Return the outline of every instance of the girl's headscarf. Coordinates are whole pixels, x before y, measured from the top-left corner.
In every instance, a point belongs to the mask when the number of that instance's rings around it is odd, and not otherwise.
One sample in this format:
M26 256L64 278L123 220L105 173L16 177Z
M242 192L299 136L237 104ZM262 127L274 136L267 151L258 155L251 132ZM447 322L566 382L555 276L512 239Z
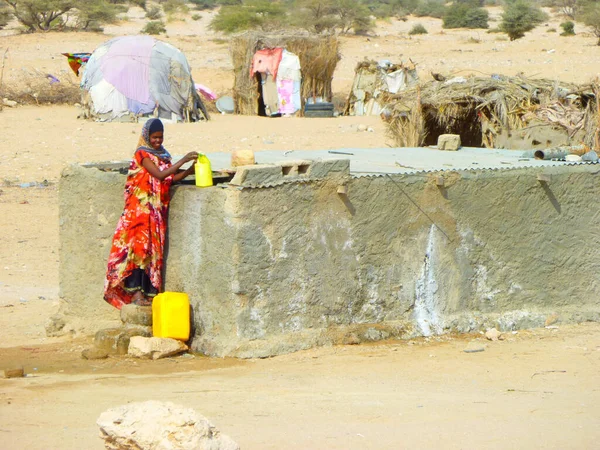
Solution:
M159 149L155 150L150 144L150 134L159 131L164 131L164 127L160 119L156 118L151 118L144 124L139 141L138 140L137 150L141 149L155 155L161 159L165 161L171 161L171 156L167 150L161 145Z

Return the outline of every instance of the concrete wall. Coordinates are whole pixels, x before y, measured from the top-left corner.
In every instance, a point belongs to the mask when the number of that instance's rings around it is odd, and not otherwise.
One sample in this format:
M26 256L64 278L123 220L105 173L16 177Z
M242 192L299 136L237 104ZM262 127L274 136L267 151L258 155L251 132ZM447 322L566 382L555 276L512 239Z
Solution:
M598 233L595 222L600 214L595 202L600 193L596 166L583 165L543 168L545 181L539 181L540 168L350 178L342 167L328 167L317 175L316 163L314 173L279 182L271 178L260 179L260 170L228 186L199 189L191 185L174 188L169 221L169 244L166 267L166 290L187 291L192 301L196 331L192 347L207 354L248 357L267 356L315 346L460 331L473 331L490 325L506 330L543 325L551 315L564 322L600 319ZM91 169L71 168L61 182L61 292L66 301L83 314L103 304L97 281L103 279L109 242L122 204L122 176ZM118 196L112 186L101 195L87 195L89 202L67 200L73 183L109 183L121 177ZM84 284L100 294L83 298L76 296ZM73 227L91 229L92 234L74 232ZM98 201L117 204L100 207ZM98 178L86 174L95 170Z

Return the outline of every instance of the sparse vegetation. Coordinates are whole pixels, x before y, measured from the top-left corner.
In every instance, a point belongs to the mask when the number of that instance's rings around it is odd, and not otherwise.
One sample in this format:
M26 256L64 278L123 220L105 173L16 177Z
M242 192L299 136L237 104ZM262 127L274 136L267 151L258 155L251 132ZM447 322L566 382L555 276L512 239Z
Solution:
M416 35L423 34L427 34L428 32L425 27L421 24L415 24L408 33L410 35Z
M145 17L151 20L158 20L162 18L163 16L161 8L157 5L150 5L146 11Z
M166 33L166 29L165 25L163 21L149 21L141 31L141 33L145 34L154 35L158 35L162 33Z
M562 23L561 22L560 26L563 30L563 32L559 35L564 36L574 36L575 34L574 28L575 26L574 22L570 21L567 21Z
M191 16L192 20L197 21L201 19L203 17L200 14L196 13Z
M588 0L584 5L578 18L586 25L592 28L592 31L597 38L598 38L597 45L600 45L600 4L597 2L592 0Z

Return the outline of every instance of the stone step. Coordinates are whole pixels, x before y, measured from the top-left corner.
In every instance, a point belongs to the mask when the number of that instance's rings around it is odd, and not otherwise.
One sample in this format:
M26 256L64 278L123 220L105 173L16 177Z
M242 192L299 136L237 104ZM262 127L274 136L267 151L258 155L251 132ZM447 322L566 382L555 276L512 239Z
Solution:
M96 333L94 340L95 347L99 350L104 351L108 354L112 354L123 355L127 354L131 337L135 336L152 337L152 332L150 327L140 326L127 326L129 327L112 328L100 330Z
M120 315L121 321L125 324L148 326L152 326L152 306L140 306L132 304L124 305L121 309Z

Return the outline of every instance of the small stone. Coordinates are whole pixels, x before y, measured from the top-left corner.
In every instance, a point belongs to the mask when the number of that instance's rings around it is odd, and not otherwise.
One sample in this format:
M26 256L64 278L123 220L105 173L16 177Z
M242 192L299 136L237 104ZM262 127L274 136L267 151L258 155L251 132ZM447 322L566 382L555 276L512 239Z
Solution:
M367 130L367 132L373 132L375 131L374 128L370 127L368 127Z
M500 332L495 328L489 328L485 333L485 337L489 340L493 341L497 341L502 338L502 333Z
M438 150L453 151L457 151L461 146L461 140L459 135L451 134L443 134L438 137L437 146Z
M359 124L357 127L357 131L359 132L363 132L367 131L368 128L367 125L363 124Z
M481 352L485 351L485 346L480 343L476 341L471 341L465 348L462 352L468 353L472 353Z
M355 333L350 333L344 337L343 342L344 345L356 345L360 344L360 340L359 336Z
M573 154L566 155L565 160L565 161L572 162L580 162L582 161L582 157L578 155L574 154Z
M25 376L24 371L25 370L21 367L17 368L7 369L4 370L4 377L7 378L20 378Z
M11 107L16 107L18 102L10 100L6 98L3 98L2 103L4 106Z
M135 336L130 339L128 354L137 358L157 359L176 355L184 352L188 350L187 345L180 341L175 339L154 337L150 338Z
M120 316L123 323L136 325L151 326L152 324L152 306L140 306L132 304L127 304L129 305L124 305L121 309Z
M82 351L82 358L87 360L106 359L109 355L109 354L106 350L100 349L94 346L94 347L89 348Z
M554 324L559 321L559 316L556 314L552 314L548 316L545 321L545 327L547 327Z
M58 315L54 315L49 318L45 326L46 334L49 337L55 337L60 336L65 334L65 330L66 322L63 316Z

